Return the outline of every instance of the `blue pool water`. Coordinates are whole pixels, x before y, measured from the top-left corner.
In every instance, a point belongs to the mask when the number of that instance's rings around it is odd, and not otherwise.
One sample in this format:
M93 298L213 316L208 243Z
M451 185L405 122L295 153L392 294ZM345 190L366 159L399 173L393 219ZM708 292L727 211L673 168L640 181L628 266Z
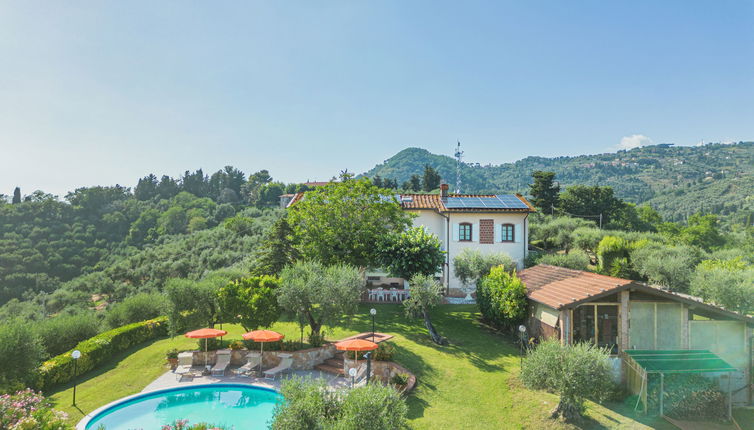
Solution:
M211 385L188 386L139 396L107 408L96 415L86 426L85 430L97 430L103 424L106 430L159 430L163 424L172 424L175 420L188 419L190 424L205 423L221 426L228 430L242 430L267 429L273 414L274 407L282 398L278 393L269 389L236 384L213 384Z

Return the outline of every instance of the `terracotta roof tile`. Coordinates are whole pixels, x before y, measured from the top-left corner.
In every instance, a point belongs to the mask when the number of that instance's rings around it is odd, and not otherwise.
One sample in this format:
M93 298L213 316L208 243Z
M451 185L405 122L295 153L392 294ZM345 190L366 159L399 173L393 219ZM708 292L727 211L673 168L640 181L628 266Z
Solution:
M538 265L519 272L518 275L527 287L527 296L532 300L542 303L555 309L559 309L566 305L585 300L597 295L608 293L613 290L617 290L636 282L634 281L549 265Z

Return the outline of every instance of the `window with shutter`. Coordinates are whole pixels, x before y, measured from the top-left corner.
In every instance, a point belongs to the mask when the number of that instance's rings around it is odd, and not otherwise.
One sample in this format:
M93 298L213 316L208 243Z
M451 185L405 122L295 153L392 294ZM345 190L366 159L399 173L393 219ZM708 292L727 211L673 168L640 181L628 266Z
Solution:
M463 223L459 224L459 241L472 241L472 224L468 223Z
M503 224L501 227L501 242L514 242L515 236L514 229L514 225L512 224Z

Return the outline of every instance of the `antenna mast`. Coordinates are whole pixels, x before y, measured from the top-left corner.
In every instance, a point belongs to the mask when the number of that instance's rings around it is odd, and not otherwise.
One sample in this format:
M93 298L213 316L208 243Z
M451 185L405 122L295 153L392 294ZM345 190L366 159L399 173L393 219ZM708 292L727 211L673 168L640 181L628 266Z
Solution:
M460 195L461 189L461 170L463 151L460 149L461 145L459 140L457 146L455 153L455 157L457 161L456 178L456 186L455 193Z

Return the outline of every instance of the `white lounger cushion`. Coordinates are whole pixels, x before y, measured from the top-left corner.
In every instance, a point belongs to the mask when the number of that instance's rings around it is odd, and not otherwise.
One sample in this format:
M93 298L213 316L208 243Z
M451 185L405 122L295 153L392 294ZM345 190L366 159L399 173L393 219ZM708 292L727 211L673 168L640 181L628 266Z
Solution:
M271 369L264 371L265 377L271 376L272 380L279 373L286 370L290 369L293 363L293 359L287 357L282 359L279 365Z

